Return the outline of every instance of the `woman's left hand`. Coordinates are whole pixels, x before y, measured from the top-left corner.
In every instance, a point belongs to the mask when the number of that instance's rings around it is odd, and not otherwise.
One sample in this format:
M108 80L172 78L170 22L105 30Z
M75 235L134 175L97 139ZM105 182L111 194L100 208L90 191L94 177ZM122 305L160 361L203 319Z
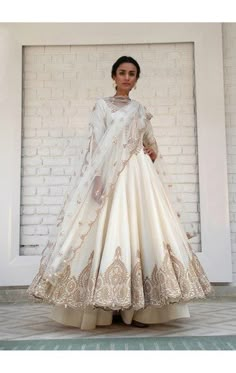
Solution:
M149 155L152 161L154 162L156 160L157 156L156 152L150 147L146 146L146 148L144 145L143 150L144 148L144 153Z

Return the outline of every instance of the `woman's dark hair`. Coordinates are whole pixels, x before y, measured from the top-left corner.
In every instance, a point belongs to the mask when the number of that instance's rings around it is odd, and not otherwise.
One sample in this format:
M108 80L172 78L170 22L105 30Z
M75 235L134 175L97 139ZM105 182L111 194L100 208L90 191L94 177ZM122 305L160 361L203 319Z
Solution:
M113 64L111 74L112 79L116 74L116 72L119 66L123 63L131 63L135 65L137 69L137 73L136 78L138 79L140 75L140 67L137 61L131 57L129 56L122 56Z

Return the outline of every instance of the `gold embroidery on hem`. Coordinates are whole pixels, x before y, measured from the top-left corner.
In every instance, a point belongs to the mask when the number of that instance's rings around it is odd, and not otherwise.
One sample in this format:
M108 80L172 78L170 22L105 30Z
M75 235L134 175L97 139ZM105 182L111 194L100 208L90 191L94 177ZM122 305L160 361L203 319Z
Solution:
M186 302L191 300L206 298L207 295L214 294L213 290L196 255L193 253L187 269L174 254L169 244L164 244L166 253L160 268L155 265L150 276L143 277L142 269L140 251L137 252L136 261L130 274L128 272L121 255L121 248L117 247L113 261L104 273L100 273L97 278L93 272L92 267L94 252L90 255L87 265L77 278L71 274L71 267L68 265L60 276L57 284L53 287L49 281L45 281L39 273L28 290L28 294L47 303L51 303L55 305L66 305L72 308L102 308L108 310L142 309L148 306L153 306L159 308L169 304Z

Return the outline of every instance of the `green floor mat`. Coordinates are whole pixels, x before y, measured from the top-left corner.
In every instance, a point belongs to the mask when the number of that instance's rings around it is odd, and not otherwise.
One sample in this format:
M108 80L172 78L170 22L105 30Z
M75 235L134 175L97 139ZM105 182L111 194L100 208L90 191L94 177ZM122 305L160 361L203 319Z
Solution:
M22 340L0 341L0 350L236 350L236 336L197 336L191 337L186 336L182 337L141 337L135 338L131 337L123 338L90 338L68 339L53 339L31 340Z

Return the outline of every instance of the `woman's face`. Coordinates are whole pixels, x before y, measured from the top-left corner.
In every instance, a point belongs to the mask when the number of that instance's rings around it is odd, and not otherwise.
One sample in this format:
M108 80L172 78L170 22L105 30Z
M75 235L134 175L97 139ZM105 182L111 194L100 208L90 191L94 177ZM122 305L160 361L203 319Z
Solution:
M125 63L120 64L116 71L116 75L112 77L116 83L117 87L117 93L122 92L127 92L131 91L135 84L137 80L136 76L137 74L137 69L135 65L127 62Z

